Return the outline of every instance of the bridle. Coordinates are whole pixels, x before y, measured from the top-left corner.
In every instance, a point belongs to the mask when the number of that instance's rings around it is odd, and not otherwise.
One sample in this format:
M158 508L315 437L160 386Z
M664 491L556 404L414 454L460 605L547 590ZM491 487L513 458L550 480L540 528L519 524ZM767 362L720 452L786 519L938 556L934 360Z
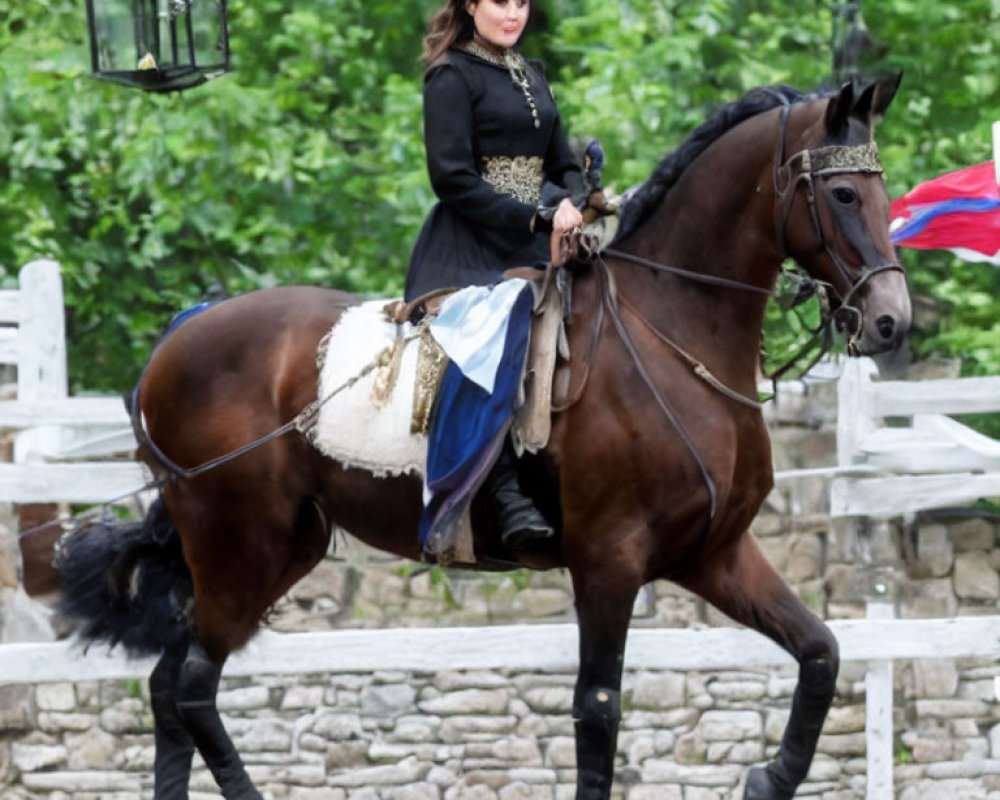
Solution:
M787 127L792 105L783 97L776 140L773 176L775 194L775 228L776 242L783 257L787 255L785 229L793 201L800 184L804 185L807 204L816 234L824 249L849 288L840 301L840 306L848 306L863 286L875 275L889 271L906 272L898 261L884 261L873 266L864 265L860 270L850 267L833 249L824 233L816 198L815 180L842 174L883 174L877 146L874 140L862 145L834 145L802 149L785 159ZM692 281L773 296L774 292L767 288L735 280L679 268L640 257L617 249L605 248L602 254L660 271L676 275Z
M832 248L823 230L816 199L815 179L842 174L883 174L875 141L860 145L835 145L804 149L785 159L787 127L792 105L783 97L775 146L774 171L776 241L782 257L787 254L785 229L793 201L799 186L803 184L812 223L822 246L849 288L840 301L840 310L857 316L859 332L861 312L851 304L862 287L877 274L890 271L906 272L897 261L865 265L859 270L850 267ZM595 257L603 300L602 305L627 352L660 408L695 461L709 494L709 519L702 537L703 542L714 526L717 504L717 490L714 481L696 447L683 427L670 403L654 383L620 314L619 307L625 299L617 297L611 272L601 256L608 256L658 271L670 273L691 281L772 296L774 292L767 288L730 279L681 269L615 249L606 248ZM731 391L722 391L725 395L746 405L758 407L756 403ZM705 367L695 370L696 374L718 388ZM624 305L648 327L652 327L633 306ZM661 333L654 331L665 342L684 355L682 351ZM858 247L860 253L868 248Z
M897 271L905 275L904 267L897 261L886 261L873 265L863 265L860 271L851 267L833 250L824 232L817 205L815 179L844 174L882 174L884 170L880 162L877 144L873 140L861 145L832 145L801 150L785 159L787 127L792 105L785 100L780 112L778 133L776 138L773 176L775 193L776 210L775 214L776 240L783 255L787 253L785 229L793 200L800 184L804 186L807 203L815 232L824 250L849 288L840 299L840 307L853 313L860 320L861 313L852 303L861 288L875 275L889 271Z

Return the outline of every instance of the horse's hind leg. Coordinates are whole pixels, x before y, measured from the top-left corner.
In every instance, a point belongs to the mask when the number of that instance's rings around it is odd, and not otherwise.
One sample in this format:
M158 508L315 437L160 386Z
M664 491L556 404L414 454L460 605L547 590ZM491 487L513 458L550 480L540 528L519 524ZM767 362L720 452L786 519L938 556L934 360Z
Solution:
M181 668L187 653L188 645L186 639L162 654L150 677L149 681L154 722L155 757L154 766L155 800L187 800L192 758L195 747L194 741L181 718L177 704L177 690Z
M210 657L202 645L194 639L190 644L178 674L176 700L178 715L227 800L262 800L262 796L254 787L224 726L216 706L216 698L223 662Z
M734 546L733 550L678 582L700 595L734 619L768 636L794 656L799 664L799 680L793 696L790 717L776 758L765 766L752 768L747 777L744 800L790 800L808 772L822 727L833 698L839 663L838 643L829 628L805 607L766 561L752 535L745 533Z
M165 651L149 679L155 723L155 741L156 755L154 765L155 800L187 800L193 752L197 748L227 800L258 800L262 797L252 784L218 713L215 701L223 663L209 657L201 643L184 641L176 649Z

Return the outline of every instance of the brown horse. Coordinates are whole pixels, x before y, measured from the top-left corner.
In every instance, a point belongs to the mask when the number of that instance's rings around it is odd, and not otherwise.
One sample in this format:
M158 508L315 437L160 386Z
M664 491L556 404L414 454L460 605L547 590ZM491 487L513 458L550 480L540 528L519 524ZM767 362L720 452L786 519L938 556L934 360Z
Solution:
M575 272L570 331L575 402L555 415L550 444L528 467L535 497L559 529L556 542L530 551L502 552L477 498L472 509L477 550L489 561L536 568L567 567L573 579L580 632L579 671L574 700L578 766L577 800L605 800L612 788L624 646L634 600L641 585L661 577L675 581L784 647L801 665L788 726L777 758L747 775L747 800L788 800L805 777L833 694L838 667L838 644L828 628L804 607L765 560L748 527L773 484L769 437L755 397L766 297L786 256L830 288L855 353L893 349L905 335L911 319L906 280L888 237L888 199L871 133L898 87L898 78L821 95L801 95L786 87L754 91L723 108L659 166L625 206L615 248ZM325 555L334 523L376 548L417 559L421 482L417 476L377 477L322 456L298 430L281 429L317 396L316 346L355 298L321 288L287 287L232 298L188 320L165 338L154 353L137 390L142 459L163 479L162 496L144 522L92 526L62 543L60 562L67 610L86 620L85 636L121 641L132 650L162 653L150 679L155 725L155 798L186 798L192 754L197 747L227 798L259 798L216 712L215 697L224 660L256 632L267 609ZM197 475L191 471L278 429L281 435Z

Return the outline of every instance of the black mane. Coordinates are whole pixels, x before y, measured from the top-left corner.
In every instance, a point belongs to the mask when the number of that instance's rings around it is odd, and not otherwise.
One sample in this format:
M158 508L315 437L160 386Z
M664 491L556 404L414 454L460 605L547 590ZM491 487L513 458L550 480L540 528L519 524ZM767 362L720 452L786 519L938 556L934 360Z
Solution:
M644 183L631 192L621 208L619 227L614 241L619 241L634 231L637 226L646 220L688 166L715 141L728 131L746 119L781 105L792 104L816 97L816 93L806 94L786 85L753 89L737 100L724 104L705 122L695 129L677 149L663 159Z

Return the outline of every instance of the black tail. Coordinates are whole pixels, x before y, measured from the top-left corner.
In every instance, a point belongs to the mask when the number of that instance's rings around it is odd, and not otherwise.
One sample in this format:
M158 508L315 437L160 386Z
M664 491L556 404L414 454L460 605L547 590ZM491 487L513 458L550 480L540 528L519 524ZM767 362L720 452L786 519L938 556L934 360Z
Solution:
M145 519L140 522L100 522L86 525L68 535L59 545L55 561L61 580L60 612L78 623L78 632L84 640L123 645L130 655L151 655L178 643L190 630L189 609L192 593L190 574L183 559L179 537L160 497L151 507Z

